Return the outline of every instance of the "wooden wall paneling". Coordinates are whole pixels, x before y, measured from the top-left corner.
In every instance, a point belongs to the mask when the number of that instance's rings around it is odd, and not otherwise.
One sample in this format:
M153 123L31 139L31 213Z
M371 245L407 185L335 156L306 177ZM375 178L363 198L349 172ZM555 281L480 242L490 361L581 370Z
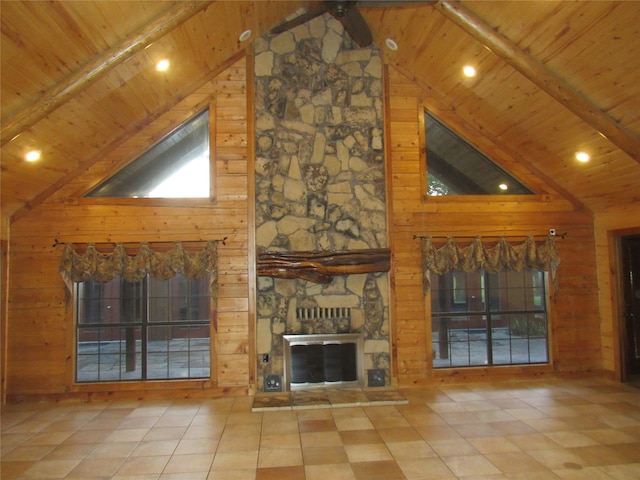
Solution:
M391 119L390 130L393 225L395 297L398 372L400 384L420 384L449 381L453 378L500 378L500 369L458 369L434 370L431 366L431 327L429 317L429 305L424 296L420 268L421 257L419 240L413 239L413 235L454 236L482 235L486 239L496 239L503 235L524 237L529 234L545 235L551 227L560 233L569 232L566 240L557 239L562 262L559 273L560 291L551 290L550 310L552 365L524 367L505 371L509 374L538 375L542 373L599 372L602 367L599 328L593 221L590 213L577 209L573 203L555 195L488 197L463 197L424 198L423 190L419 130L408 125L412 114L417 126L419 120L420 98L428 93L416 91L414 84L394 68L390 68L390 109ZM402 122L396 122L394 115L403 118ZM408 101L412 93L415 101Z
M166 382L166 390L182 395L217 395L225 389L233 394L247 393L249 381L249 330L248 219L246 132L240 132L237 127L238 117L231 123L223 108L220 116L215 108L217 137L238 135L243 138L229 146L216 146L216 163L234 167L218 170L219 195L215 202L167 200L150 203L109 199L50 200L28 211L11 225L10 288L8 292L7 396L14 399L37 395L86 395L109 391L113 395L128 395L137 390L140 395L151 397L160 394L147 384L73 385L73 308L67 304L64 284L58 270L63 247L54 242L152 242L201 240L226 238L225 245L219 245L220 283L217 317L217 334L213 332L214 352L212 382ZM166 115L176 121L185 121L194 106L222 91L237 105L246 105L246 90L242 82L217 86L215 78L192 99L186 98L178 115L171 111ZM143 130L140 135L127 140L119 152L108 151L103 159L109 166L126 160L118 157L125 152L140 152L155 134ZM242 59L233 66L233 75L240 78L246 74ZM158 125L150 124L149 131L156 132L167 126L167 118L159 118ZM97 171L106 171L99 161L95 163ZM90 171L80 178L93 179ZM82 181L68 188L77 190ZM222 72L221 77L225 80L229 75Z

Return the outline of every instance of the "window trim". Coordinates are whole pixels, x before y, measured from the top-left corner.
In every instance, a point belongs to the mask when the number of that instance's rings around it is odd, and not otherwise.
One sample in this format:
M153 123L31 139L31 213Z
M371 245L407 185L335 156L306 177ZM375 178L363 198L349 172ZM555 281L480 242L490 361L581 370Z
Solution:
M168 384L173 388L195 388L200 389L218 387L218 372L217 368L218 362L216 350L217 334L215 327L215 320L217 312L210 296L209 333L209 376L194 378L167 378L163 379L155 378L146 379L91 381L77 381L77 356L78 332L81 327L78 323L77 294L77 282L73 282L72 298L73 308L69 308L72 325L72 341L68 345L68 358L71 367L69 372L70 378L68 392L77 392L112 391L114 386L118 386L118 390L130 390L134 391L140 389L147 390L166 389Z
M434 317L431 309L432 293L431 289L424 295L426 348L427 352L426 365L429 378L449 378L480 377L486 378L492 376L515 375L522 376L543 374L555 371L555 338L554 334L555 316L552 300L550 274L546 271L543 276L547 325L547 352L548 358L546 363L520 364L473 365L463 366L434 367L433 330Z
M497 158L494 154L489 158L501 168L532 191L532 194L522 195L464 195L432 196L428 195L428 175L425 115L427 111L431 112L444 120L447 115L441 115L441 110L430 104L423 98L418 98L417 107L418 139L420 172L421 204L431 203L455 202L477 204L481 202L510 202L514 201L523 202L551 202L555 196L553 191L549 191L547 187L530 172L514 172L508 165L507 154L502 154ZM475 142L469 140L469 136L460 132L459 129L454 129L456 133L467 142L481 151L485 150ZM526 181L522 178L526 175Z
M217 202L217 144L216 140L217 126L216 122L217 116L217 105L214 97L206 104L186 113L186 118L182 118L179 123L167 131L156 132L148 137L152 140L144 145L137 144L133 154L120 161L107 171L102 173L100 177L96 178L78 193L73 202L79 205L124 205L170 207L179 206L209 207ZM117 197L87 197L87 195L101 184L125 168L140 156L185 123L201 113L208 109L209 135L209 196L196 198L165 197L143 198Z

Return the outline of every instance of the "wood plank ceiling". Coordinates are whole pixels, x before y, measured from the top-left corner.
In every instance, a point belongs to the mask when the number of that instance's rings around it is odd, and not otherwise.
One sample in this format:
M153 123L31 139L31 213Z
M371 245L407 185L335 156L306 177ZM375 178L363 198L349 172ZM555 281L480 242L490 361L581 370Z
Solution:
M445 1L399 6L383 1L384 7L368 8L365 1L360 9L388 61L423 88L425 106L491 155L495 154L507 169L515 164L541 178L550 188L575 198L575 203L595 212L640 199L640 2L492 1L456 3ZM1 3L1 199L3 221L42 202L136 132L219 72L260 36L310 2L299 1L131 2L49 2L15 1ZM167 73L158 73L153 66L160 57L168 57L173 65ZM474 79L463 79L461 68L472 63L480 72ZM23 155L33 148L43 152L40 162L26 163ZM573 154L580 149L592 153L588 164L577 164ZM392 38L400 46L396 52L384 48L386 38ZM240 42L239 35L248 28L254 32L248 42Z

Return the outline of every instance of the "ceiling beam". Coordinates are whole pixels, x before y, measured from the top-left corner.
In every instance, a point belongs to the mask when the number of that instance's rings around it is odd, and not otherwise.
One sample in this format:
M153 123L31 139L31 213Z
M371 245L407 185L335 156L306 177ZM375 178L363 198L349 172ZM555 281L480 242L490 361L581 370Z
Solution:
M551 71L543 64L533 58L513 42L498 32L483 20L458 2L454 2L450 0L442 0L434 4L435 8L494 53L563 105L614 144L632 158L640 163L640 139L625 129L621 125L595 105L576 91L561 78Z
M78 70L69 75L65 80L55 85L33 102L9 118L3 121L0 143L3 147L8 142L46 116L75 95L86 88L118 65L122 63L179 25L206 8L212 2L208 1L191 1L187 2L178 2L158 17L144 26L141 30L123 40L102 53Z

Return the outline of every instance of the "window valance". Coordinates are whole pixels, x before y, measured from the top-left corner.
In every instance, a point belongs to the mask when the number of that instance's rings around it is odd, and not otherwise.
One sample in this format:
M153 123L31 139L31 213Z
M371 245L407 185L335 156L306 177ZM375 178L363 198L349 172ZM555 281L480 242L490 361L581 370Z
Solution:
M200 279L210 275L211 294L215 298L217 279L217 241L210 241L202 250L195 252L185 249L181 242L177 242L166 252L154 252L148 244L142 243L135 255L128 255L123 244L117 243L111 253L105 254L99 252L94 244L87 245L86 251L82 254L77 253L73 244L65 244L60 270L67 282L80 282L90 279L104 283L121 276L127 282L138 282L148 274L162 280L166 280L179 273L190 279Z
M423 283L426 291L430 290L430 272L440 275L452 270L459 270L465 272L470 272L481 269L491 273L506 269L520 271L530 268L550 272L556 291L558 290L557 277L557 271L560 261L554 237L550 236L538 246L532 236L528 236L525 241L517 245L510 244L507 239L503 237L493 246L485 246L480 237L474 238L468 246L460 247L454 239L449 237L444 245L438 248L434 246L431 237L422 237L423 273Z

